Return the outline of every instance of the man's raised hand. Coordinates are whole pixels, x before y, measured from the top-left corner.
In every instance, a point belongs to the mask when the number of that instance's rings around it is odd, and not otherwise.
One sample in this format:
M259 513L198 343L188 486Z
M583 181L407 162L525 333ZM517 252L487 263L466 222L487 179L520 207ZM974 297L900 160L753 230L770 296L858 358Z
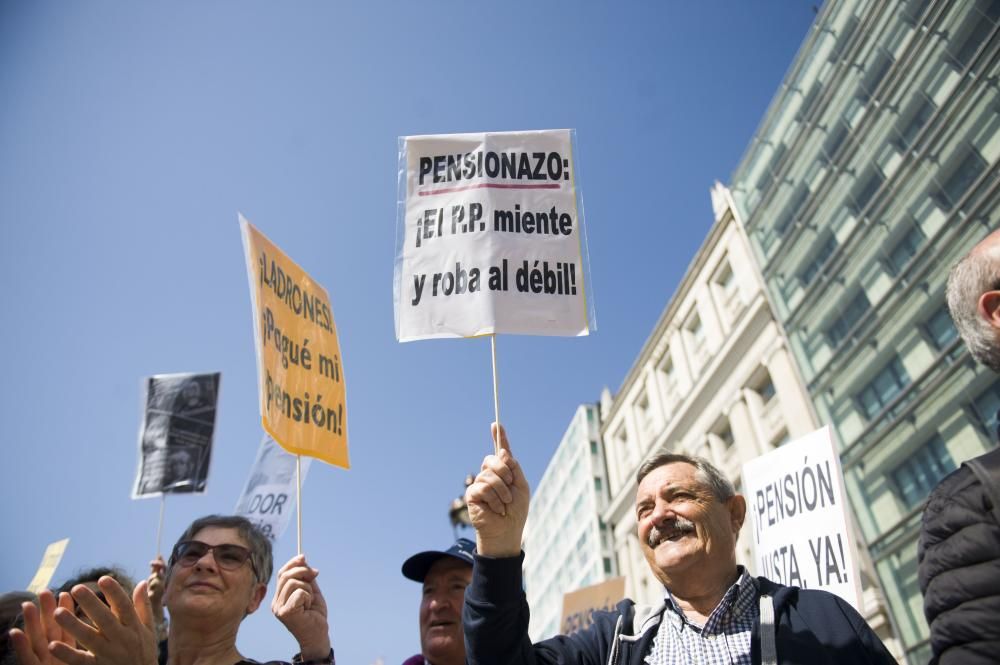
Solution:
M477 533L477 552L481 555L495 557L519 556L521 549L521 540L529 506L530 490L520 465L511 453L509 442L503 427L494 423L491 427L491 433L495 441L499 435L499 454L485 457L480 471L473 484L467 488L466 497L470 518Z

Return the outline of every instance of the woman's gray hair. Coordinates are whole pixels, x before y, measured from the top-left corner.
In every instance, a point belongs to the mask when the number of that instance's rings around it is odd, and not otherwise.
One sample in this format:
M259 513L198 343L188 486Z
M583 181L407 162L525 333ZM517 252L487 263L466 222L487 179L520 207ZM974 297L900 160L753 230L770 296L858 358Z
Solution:
M1000 374L1000 346L995 329L978 313L978 303L981 295L988 291L1000 289L1000 276L990 256L974 250L953 267L948 277L946 294L949 311L959 333L973 357L979 362Z
M271 577L273 569L272 547L269 539L260 530L244 517L238 516L209 515L195 520L184 532L180 537L174 547L181 542L192 540L199 531L206 528L228 528L235 529L243 540L247 543L256 576L256 581L267 585ZM169 576L175 562L171 553L171 559L168 563L167 576Z
M737 494L732 482L717 468L705 458L678 453L660 453L645 461L639 468L636 474L636 480L637 484L641 483L645 476L657 468L674 463L685 463L695 467L698 480L710 489L720 501L726 501Z

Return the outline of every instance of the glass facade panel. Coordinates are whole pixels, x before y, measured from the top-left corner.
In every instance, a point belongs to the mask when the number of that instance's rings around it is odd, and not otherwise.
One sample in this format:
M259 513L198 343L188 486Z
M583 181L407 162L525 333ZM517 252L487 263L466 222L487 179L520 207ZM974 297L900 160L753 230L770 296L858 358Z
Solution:
M807 287L836 250L837 244L835 237L830 234L811 258L798 274L798 278L799 282L803 288Z
M755 135L755 145L731 178L755 255L817 412L835 428L850 500L866 539L896 634L899 655L916 665L929 642L916 575L916 543L920 521L919 504L942 473L996 441L996 412L1000 407L1000 380L970 361L941 302L949 268L991 229L1000 228L1000 193L995 186L1000 155L1000 94L990 82L1000 79L1000 37L996 31L1000 0L937 3L926 0L845 0L822 5L816 23ZM778 113L798 101L799 122L790 124ZM770 162L766 179L756 161ZM804 213L808 224L793 224ZM805 298L807 287L818 292Z
M925 328L932 343L937 350L942 350L952 342L957 336L957 332L946 305L942 306L935 314L930 317L925 325Z
M886 406L909 384L910 380L905 369L897 356L879 372L869 384L857 395L856 400L866 419L871 419L876 415Z
M895 609L896 626L900 631L904 644L920 643L928 633L922 606L922 596L919 589L917 553L917 547L915 537L912 544L878 562L877 566L880 576L884 581L884 589ZM917 665L916 661L910 660L913 665Z
M935 197L942 209L949 211L960 201L973 182L978 179L987 166L985 161L976 149L971 146L965 146L964 155L951 173L947 175Z
M973 410L983 429L988 436L992 437L998 435L998 411L1000 411L1000 383L994 383L974 400L973 405Z
M827 328L826 336L831 346L836 347L847 335L852 328L870 308L870 303L865 293L862 289L854 296Z
M898 493L906 508L913 508L923 502L941 479L957 468L955 463L940 436L936 435L891 473Z
M917 136L930 119L937 108L929 98L922 94L918 94L907 115L901 124L896 141L896 146L902 151L909 149L914 143Z
M962 27L957 33L957 39L949 44L947 51L949 63L957 70L962 71L971 64L976 54L986 41L1000 16L1000 0L979 0L973 3L973 7Z
M919 226L913 226L909 231L904 234L888 252L888 256L887 267L892 275L897 275L901 273L911 258L916 254L926 237Z
M855 215L858 216L862 213L871 201L876 192L880 189L884 182L885 178L881 171L878 167L872 167L859 187L855 189L853 196L853 202L851 208Z

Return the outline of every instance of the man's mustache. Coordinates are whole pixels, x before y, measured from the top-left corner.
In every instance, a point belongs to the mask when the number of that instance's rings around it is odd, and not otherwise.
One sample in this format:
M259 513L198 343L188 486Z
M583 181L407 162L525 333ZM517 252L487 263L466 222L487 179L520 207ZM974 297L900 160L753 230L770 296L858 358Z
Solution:
M675 536L695 532L695 524L691 521L682 517L677 517L661 528L654 526L651 528L648 536L647 543L653 549L664 540Z

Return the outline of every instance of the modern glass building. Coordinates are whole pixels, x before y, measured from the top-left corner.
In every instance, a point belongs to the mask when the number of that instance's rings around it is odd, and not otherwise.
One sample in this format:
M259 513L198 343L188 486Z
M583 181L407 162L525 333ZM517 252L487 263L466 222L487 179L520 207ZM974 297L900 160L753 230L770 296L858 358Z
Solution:
M525 528L523 547L526 554L523 571L526 596L530 609L529 635L534 642L559 634L564 594L618 576L618 568L610 535L600 516L608 503L609 489L603 444L601 439L599 409L595 403L579 406L531 498L531 507Z
M825 3L731 181L731 190L776 311L790 343L820 421L831 423L836 433L854 510L909 663L925 663L930 650L917 579L917 542L923 503L934 485L961 462L996 445L996 412L1000 404L1000 383L994 374L974 364L956 334L944 303L947 271L972 245L1000 224L1000 34L1000 0L910 1L845 0Z

